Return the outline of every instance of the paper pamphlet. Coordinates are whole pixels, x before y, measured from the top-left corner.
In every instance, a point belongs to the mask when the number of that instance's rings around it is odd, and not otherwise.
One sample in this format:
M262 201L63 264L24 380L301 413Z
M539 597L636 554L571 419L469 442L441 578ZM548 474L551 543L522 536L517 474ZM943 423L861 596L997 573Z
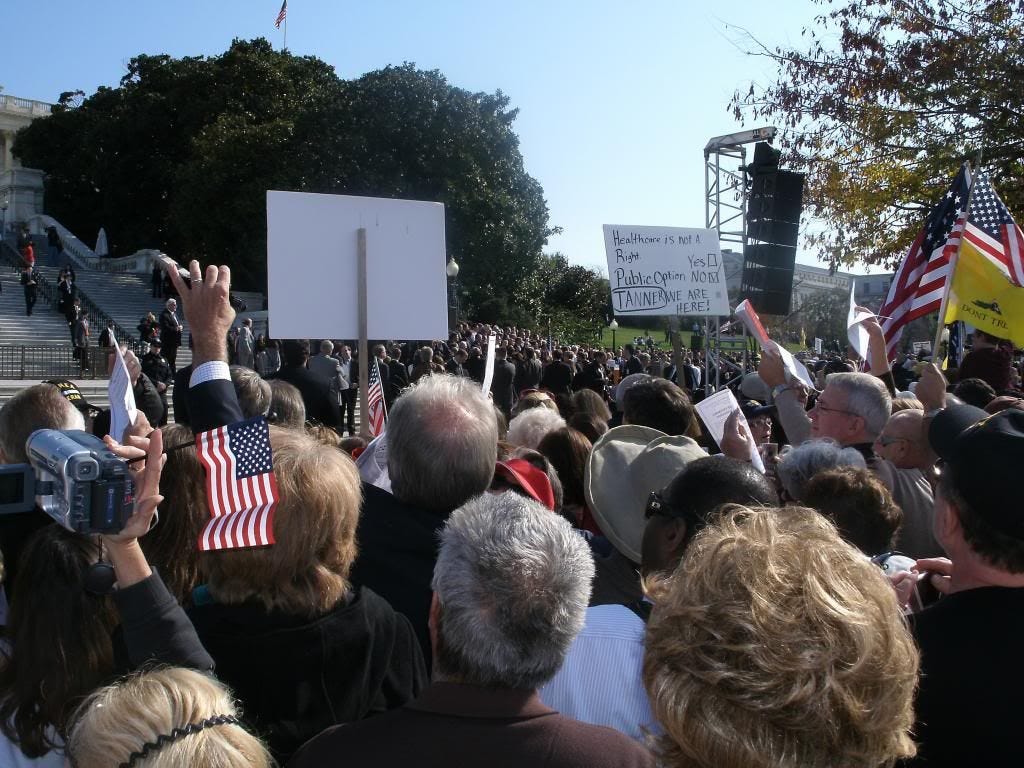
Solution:
M734 412L738 413L740 422L746 429L751 462L758 471L765 472L765 468L757 447L750 435L750 430L745 417L734 394L731 389L725 388L696 404L695 409L711 435L717 443L721 445L727 421Z
M863 361L868 361L868 354L869 338L868 333L862 322L874 317L873 313L857 308L854 296L854 286L851 285L849 307L847 320L848 338L851 346Z
M489 394L493 377L496 355L496 336L491 334L488 341L486 362L485 365L485 373L482 385L482 390L485 396Z
M814 380L803 364L781 345L769 338L756 312L747 299L737 306L735 313L751 335L757 340L762 349L774 349L781 357L785 367L791 378L796 378L800 380L811 389L815 389Z
M111 408L111 418L109 435L119 442L123 442L125 430L134 424L137 416L137 410L130 378L125 361L119 345L115 344L114 348L116 357L108 386L108 395Z

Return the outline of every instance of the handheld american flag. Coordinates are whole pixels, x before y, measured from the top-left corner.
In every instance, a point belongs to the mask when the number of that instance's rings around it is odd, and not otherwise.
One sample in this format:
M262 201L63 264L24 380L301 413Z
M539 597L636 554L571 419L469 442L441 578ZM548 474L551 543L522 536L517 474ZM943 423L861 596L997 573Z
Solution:
M367 399L368 421L369 431L372 436L377 436L383 431L387 417L386 409L379 369L378 358L374 356L372 365L369 370Z
M878 313L887 342L888 355L891 360L904 327L913 320L939 310L948 287L950 258L956 253L964 227L965 214L971 180L966 163L958 173L949 189L930 213L923 228L918 234L908 254L895 274L886 299Z
M281 24L286 20L287 16L287 0L284 0L278 15L277 15L275 23L275 28L280 28Z
M198 548L202 551L263 546L275 543L272 529L273 513L279 499L275 476L267 421L262 416L250 419L198 434L196 438L197 454L206 471L208 500L211 518L200 534Z

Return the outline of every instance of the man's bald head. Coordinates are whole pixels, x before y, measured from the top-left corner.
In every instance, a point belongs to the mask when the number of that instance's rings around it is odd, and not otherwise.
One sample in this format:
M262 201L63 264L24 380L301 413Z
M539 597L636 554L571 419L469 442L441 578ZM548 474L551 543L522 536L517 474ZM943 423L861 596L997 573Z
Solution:
M874 445L875 452L888 460L900 469L918 468L923 469L929 467L934 462L924 430L924 411L917 409L905 409L892 414Z

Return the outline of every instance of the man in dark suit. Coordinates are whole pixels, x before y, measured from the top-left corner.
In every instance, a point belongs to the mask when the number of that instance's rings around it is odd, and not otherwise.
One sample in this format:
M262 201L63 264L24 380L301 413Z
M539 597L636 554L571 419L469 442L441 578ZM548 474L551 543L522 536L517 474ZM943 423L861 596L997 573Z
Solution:
M38 273L30 267L26 266L23 271L20 278L20 283L23 287L26 309L26 315L31 317L33 308L36 303L37 299Z
M539 388L543 372L543 367L541 361L537 358L535 350L531 347L527 346L523 351L524 359L517 369L516 380L514 386L517 396L525 389L534 389Z
M516 373L515 366L507 360L507 349L499 346L495 351L495 363L491 387L491 391L494 403L501 409L505 416L509 419L514 399L514 381Z
M409 387L408 370L402 361L402 350L400 346L394 344L391 348L387 364L389 371L388 381L389 385L386 391L387 405L389 409L405 388Z
M508 491L475 497L452 513L441 535L441 546L433 576L429 626L434 652L433 683L409 705L362 721L329 729L306 744L288 764L294 768L373 764L381 768L416 766L420 768L537 766L547 768L646 768L655 764L651 752L618 731L572 720L543 705L536 690L555 675L584 619L595 565L584 539L572 535L569 523L530 498Z
M626 344L623 349L623 355L625 362L625 375L629 375L643 372L643 365L641 361L636 355L636 350L634 344Z
M340 428L340 422L337 399L332 397L328 382L305 367L309 356L309 345L307 340L286 340L282 346L282 368L270 378L278 378L295 386L301 393L306 410L307 418L333 428Z
M577 391L581 389L588 388L603 396L605 380L605 362L606 358L604 352L598 350L594 352L592 357L575 377L573 383L573 389Z
M160 337L163 347L163 353L172 370L176 370L176 355L181 342L183 327L176 313L177 303L175 299L168 299L159 319Z
M540 383L540 387L556 394L571 394L572 384L574 376L572 368L562 361L562 354L561 350L554 350L553 355L553 362L546 367Z

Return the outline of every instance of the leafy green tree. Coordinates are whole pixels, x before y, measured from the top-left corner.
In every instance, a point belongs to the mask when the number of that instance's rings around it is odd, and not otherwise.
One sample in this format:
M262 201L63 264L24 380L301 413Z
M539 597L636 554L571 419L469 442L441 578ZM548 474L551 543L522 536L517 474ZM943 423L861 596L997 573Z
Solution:
M1014 0L815 0L826 9L803 32L804 44L799 48L768 47L753 39L751 53L774 60L778 67L777 81L736 94L730 104L736 118L780 123L782 144L792 165L808 170L805 200L812 214L831 224L827 230L807 236L806 243L834 264L860 262L892 266L904 256L928 210L943 192L960 164L980 150L1009 209L1024 211L1024 164L1022 160L1024 93L1019 85L1024 69L1024 4Z
M266 279L265 190L274 189L434 200L446 205L447 250L459 263L464 316L498 300L536 319L541 309L540 296L529 290L547 238L553 233L541 187L525 170L513 124L516 114L505 94L473 93L450 85L441 73L420 71L410 64L386 68L343 82L324 61L273 50L267 40L237 41L221 56L174 59L166 55L133 58L119 88L102 88L88 98L66 93L51 117L38 119L19 133L14 150L24 164L47 171L47 210L83 238L105 226L120 255L153 246L183 258L197 257L229 264L243 287L264 288Z
M535 281L541 298L542 310L546 322L550 322L553 333L561 338L576 339L581 341L597 339L612 315L609 284L607 279L595 271L579 265L570 266L562 253L544 254L534 274Z

